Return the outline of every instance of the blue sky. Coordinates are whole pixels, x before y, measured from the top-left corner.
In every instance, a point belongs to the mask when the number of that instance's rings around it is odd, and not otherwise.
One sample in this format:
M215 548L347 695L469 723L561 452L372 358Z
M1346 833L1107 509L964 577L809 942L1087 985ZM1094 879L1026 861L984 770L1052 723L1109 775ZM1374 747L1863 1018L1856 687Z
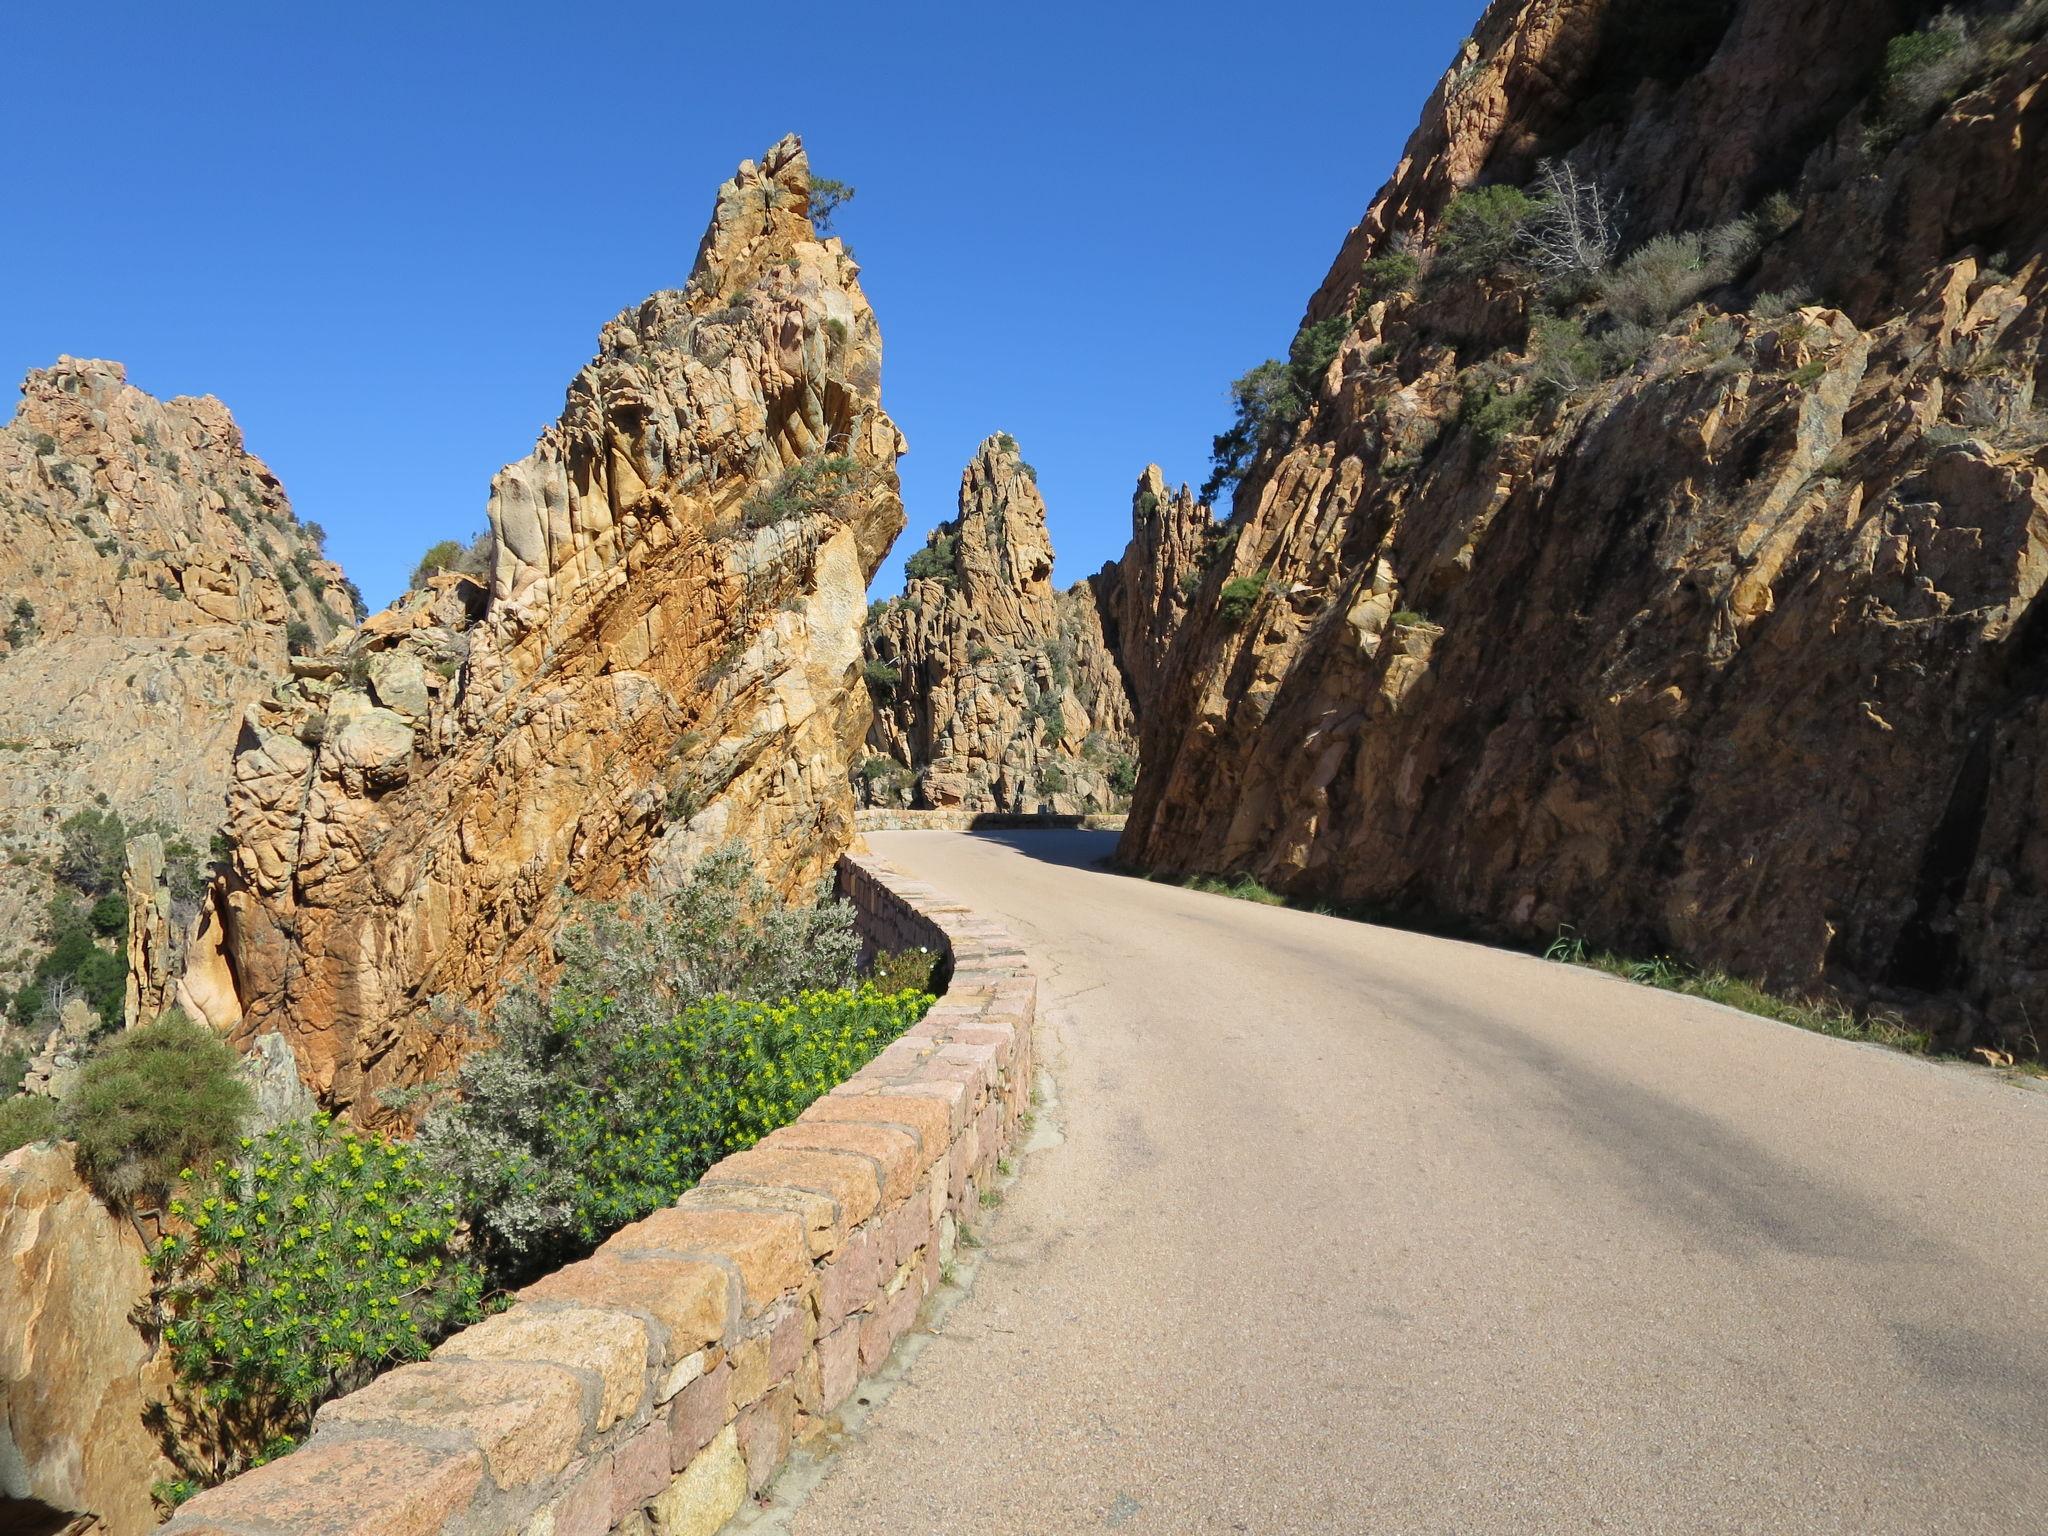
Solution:
M1430 90L1482 8L1479 0L1266 0L1265 4L816 5L562 4L115 4L13 6L0 65L14 173L0 246L0 372L9 382L65 353L114 357L152 394L216 393L376 607L398 594L421 548L481 528L490 474L529 449L612 314L685 278L718 182L788 130L804 134L816 170L859 187L837 226L856 248L885 339L884 400L913 447L902 465L911 524L876 585L887 594L926 528L952 513L961 465L986 434L1011 431L1040 472L1064 585L1122 551L1133 481L1147 460L1198 483L1231 377L1286 346L1308 296L1392 165Z

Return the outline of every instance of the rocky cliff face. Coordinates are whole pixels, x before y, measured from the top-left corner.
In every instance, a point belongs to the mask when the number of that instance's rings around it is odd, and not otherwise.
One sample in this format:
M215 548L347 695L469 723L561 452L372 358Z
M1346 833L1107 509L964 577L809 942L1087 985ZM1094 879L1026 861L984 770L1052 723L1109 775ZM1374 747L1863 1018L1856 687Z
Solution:
M903 523L894 463L906 444L879 404L881 339L849 252L813 229L804 151L790 138L724 185L687 289L658 294L613 319L535 452L496 476L488 509L496 556L487 577L444 575L366 623L346 645L300 662L297 684L248 712L235 757L228 825L233 871L218 895L212 949L186 978L190 1007L245 1040L279 1027L323 1100L376 1119L372 1089L445 1072L467 1043L429 1018L430 1000L475 1005L543 956L568 896L608 897L735 837L752 844L775 885L791 893L821 878L853 835L849 768L869 727L859 643L866 583Z
M338 567L321 558L319 532L299 523L269 468L247 452L229 411L212 397L160 401L129 385L120 364L67 358L27 377L13 420L0 430L0 846L0 925L26 941L37 929L54 888L50 872L66 820L80 811L113 810L131 832L154 826L158 858L137 909L164 901L159 948L181 943L210 837L221 821L239 715L286 674L289 648L318 644L354 620L354 596ZM38 950L28 942L8 948L0 982L19 987ZM166 842L184 861L175 912L159 881Z
M956 520L938 526L911 561L905 595L874 608L865 631L866 668L876 708L867 757L857 772L862 795L870 804L991 811L1101 811L1122 806L1134 775L1135 719L1119 662L1106 634L1100 579L1057 592L1044 501L1014 439L1001 433L985 441L963 473Z
M150 1296L143 1246L135 1231L96 1199L77 1176L65 1145L23 1146L0 1160L0 1352L0 1492L100 1517L89 1529L112 1536L137 1536L158 1524L150 1494L151 1482L176 1474L145 1422L145 1407L167 1395L171 1375L168 1358L145 1339L132 1318Z
M2048 425L2037 405L2048 289L2048 7L1988 7L1968 25L1895 0L1747 0L1680 8L1644 0L1499 0L1431 100L1404 159L1313 299L1290 361L1262 376L1280 406L1244 424L1250 459L1229 530L1144 723L1144 773L1123 853L1146 866L1250 872L1290 890L1460 918L1529 940L1566 926L1636 953L1667 950L1786 986L1917 1005L1960 1038L1992 1036L2034 1051L2048 1003L2048 835L2037 811L2048 788Z
M1218 553L1219 530L1210 511L1185 484L1171 491L1159 466L1149 465L1139 479L1132 505L1133 536L1120 560L1107 565L1092 581L1110 649L1118 657L1134 710L1140 719L1154 705L1174 637L1188 614L1202 574Z

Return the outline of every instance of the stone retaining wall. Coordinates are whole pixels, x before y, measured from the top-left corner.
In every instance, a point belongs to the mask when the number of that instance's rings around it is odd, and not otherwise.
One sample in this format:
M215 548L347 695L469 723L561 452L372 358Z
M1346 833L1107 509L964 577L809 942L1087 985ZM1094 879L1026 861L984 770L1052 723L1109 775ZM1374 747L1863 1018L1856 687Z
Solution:
M946 810L910 810L883 808L863 808L856 810L856 828L862 832L910 830L976 831L1076 829L1122 831L1127 819L1124 813L1104 814L1007 813Z
M871 941L890 948L923 943L950 958L952 985L927 1016L853 1078L756 1146L721 1161L678 1203L616 1234L593 1255L528 1287L512 1308L447 1339L427 1362L406 1366L319 1410L312 1439L296 1452L192 1499L164 1531L177 1536L710 1536L767 1482L796 1439L829 1422L834 1411L914 1323L997 1161L1014 1142L1030 1103L1036 980L1006 931L865 854L841 861L840 882Z

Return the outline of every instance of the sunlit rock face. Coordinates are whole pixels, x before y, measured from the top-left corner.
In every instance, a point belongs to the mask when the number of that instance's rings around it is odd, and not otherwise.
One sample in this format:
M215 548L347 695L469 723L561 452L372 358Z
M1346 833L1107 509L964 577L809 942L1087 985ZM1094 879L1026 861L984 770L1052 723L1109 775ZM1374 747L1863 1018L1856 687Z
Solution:
M859 792L872 805L991 812L1107 812L1124 806L1135 771L1136 719L1115 637L1116 613L1107 600L1116 566L1063 592L1053 586L1053 553L1035 473L1007 433L987 438L963 473L956 518L936 528L913 563L904 594L872 612L866 634L868 672L876 708L867 757L856 769Z
M355 621L354 591L321 552L319 531L299 522L270 468L249 452L227 407L212 397L157 399L130 384L119 363L66 357L25 377L12 419L0 429L0 885L0 928L25 938L37 929L54 889L49 869L67 818L86 809L116 811L131 830L156 828L155 869L135 908L164 903L144 938L159 976L180 962L200 864L220 823L241 712L287 676L289 650L320 644ZM0 985L19 989L40 951L22 942L0 954ZM161 886L164 844L178 848L187 873L174 904ZM165 1000L161 989L130 1000L129 1017L152 1017Z
M230 872L217 896L217 953L194 966L191 1005L244 1040L278 1029L319 1097L370 1121L383 1113L371 1091L444 1073L468 1044L429 1004L486 1006L504 982L544 959L569 899L609 896L684 868L717 843L743 839L781 892L808 891L852 839L850 771L870 722L860 667L865 585L904 523L894 462L907 445L880 404L881 338L849 252L813 227L806 155L791 137L724 184L687 287L657 294L613 319L534 453L496 475L488 508L495 553L485 574L439 576L301 667L295 686L249 711L241 727L229 805Z
M1905 1008L1957 1038L2035 1051L2048 1004L2048 709L2040 682L2048 647L2048 438L2039 406L2048 224L2048 49L2038 30L2008 29L1917 103L1879 81L1887 40L1923 22L1928 7L1859 0L1743 0L1691 9L1680 26L1649 0L1505 0L1493 5L1432 99L1395 175L1346 242L1303 322L1339 334L1295 421L1255 458L1143 718L1143 772L1122 854L1158 869L1244 871L1294 893L1381 905L1542 943L1564 927L1634 953L1668 952L1776 984ZM1733 267L1631 336L1597 315L1602 293L1503 269L1460 276L1444 262L1445 212L1460 187L1532 183L1544 156L1566 161L1620 205L1623 258L1654 236L1751 225ZM1561 308L1626 354L1602 368L1560 352L1542 317Z

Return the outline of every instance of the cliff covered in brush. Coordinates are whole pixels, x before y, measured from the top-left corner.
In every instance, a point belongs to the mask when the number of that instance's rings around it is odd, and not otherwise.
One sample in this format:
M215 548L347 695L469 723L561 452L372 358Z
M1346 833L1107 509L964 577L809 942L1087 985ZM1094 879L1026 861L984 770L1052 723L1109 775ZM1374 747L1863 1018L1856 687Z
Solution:
M1914 1009L1950 1034L2034 1051L2048 1007L2048 688L2048 420L2038 405L2048 284L2048 5L1991 4L1950 12L1901 0L1499 0L1436 91L1396 173L1345 242L1288 354L1239 381L1237 422L1217 442L1217 486L1236 485L1235 508L1143 723L1142 776L1123 854L1153 868L1251 873L1288 891L1458 920L1539 943L1566 929L1634 953L1671 952L1785 987Z

